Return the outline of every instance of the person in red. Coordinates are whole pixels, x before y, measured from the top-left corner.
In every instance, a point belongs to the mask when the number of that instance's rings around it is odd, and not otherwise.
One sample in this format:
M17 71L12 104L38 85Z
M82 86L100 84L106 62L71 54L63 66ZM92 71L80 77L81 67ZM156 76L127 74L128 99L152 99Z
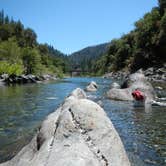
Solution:
M151 111L151 106L166 106L166 103L160 102L161 101L150 100L146 101L147 98L146 97L144 93L138 89L137 89L133 91L132 94L132 95L135 100L134 105L137 106L145 106L146 110L148 110L148 113L150 109Z
M137 89L133 91L132 94L133 98L137 101L144 101L145 99L145 95L143 94L144 93L139 90Z
M143 92L138 89L135 89L132 93L133 98L135 99L134 102L134 106L138 107L143 106L145 106L145 96Z

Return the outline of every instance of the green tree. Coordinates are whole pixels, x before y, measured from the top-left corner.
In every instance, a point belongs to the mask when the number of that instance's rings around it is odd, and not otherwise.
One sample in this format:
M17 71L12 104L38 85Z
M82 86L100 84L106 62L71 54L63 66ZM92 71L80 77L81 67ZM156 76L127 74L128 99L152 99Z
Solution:
M15 64L12 64L6 61L0 61L0 74L5 74L3 73L10 75L20 75L24 72L23 65L14 63Z
M166 0L159 0L159 6L161 15L163 15L166 9Z
M2 9L0 12L0 25L4 24L4 11Z
M6 73L10 75L15 74L15 75L19 75L23 73L24 71L24 69L21 57L21 50L18 46L16 41L14 40L16 39L11 38L7 41L1 42L0 45L0 74Z
M37 44L37 40L36 42L37 35L36 34L32 29L28 28L24 30L24 35L23 33L25 41L25 45L23 46L28 47L32 47L32 48L36 46Z
M0 74L6 72L10 74L16 74L20 73L31 74L54 73L59 72L59 75L63 75L62 74L66 69L66 59L64 56L64 54L57 50L47 44L39 44L37 41L37 36L35 32L31 29L29 28L25 29L23 24L19 21L14 21L11 17L11 19L6 15L5 15L3 9L0 13L0 60L1 64L0 68L1 72Z
M16 38L11 38L7 41L1 42L0 45L0 59L3 60L9 61L11 63L22 63L21 55L21 51L15 39Z
M38 50L36 49L28 48L24 48L22 51L22 56L23 62L25 69L25 73L28 74L37 74L37 75L42 73L41 57Z

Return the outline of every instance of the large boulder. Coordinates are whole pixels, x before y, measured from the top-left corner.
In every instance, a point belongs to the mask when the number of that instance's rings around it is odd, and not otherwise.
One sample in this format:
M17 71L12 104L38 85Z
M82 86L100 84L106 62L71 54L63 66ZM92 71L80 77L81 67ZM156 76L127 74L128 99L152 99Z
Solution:
M107 97L107 98L115 100L132 101L133 101L133 99L132 94L131 96L132 90L130 88L122 89L113 88L111 89L106 93Z
M95 83L97 82L91 81L89 85L84 89L88 92L90 92L97 91L98 85Z
M36 135L29 144L22 149L13 159L5 163L0 164L0 166L123 166L129 166L130 164L122 143L119 136L110 120L107 116L103 109L97 104L90 100L86 99L85 93L81 89L77 89L68 97L67 97L61 107L47 117L45 121L42 124L40 129Z
M135 91L133 90L138 89L143 92L146 98L146 101L150 101L155 99L156 95L154 90L150 82L149 83L144 74L140 71L133 74L129 75L123 83L121 87L121 89L114 88L110 89L107 93L107 97L111 99L122 100L126 100L130 101L134 100L132 96L132 91Z

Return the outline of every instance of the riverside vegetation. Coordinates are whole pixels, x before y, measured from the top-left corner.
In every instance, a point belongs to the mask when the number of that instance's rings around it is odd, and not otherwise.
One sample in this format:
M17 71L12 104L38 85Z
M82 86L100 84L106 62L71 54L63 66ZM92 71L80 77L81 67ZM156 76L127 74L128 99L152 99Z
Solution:
M111 42L91 47L88 47L70 55L71 56L66 56L62 53L47 44L39 44L37 41L37 35L32 29L28 28L24 28L23 24L19 21L15 21L7 16L5 16L3 11L0 12L0 75L6 73L10 75L33 74L37 75L48 74L54 74L60 77L62 77L64 73L68 73L71 69L75 68L79 68L83 71L86 71L86 74L91 75L102 75L106 73L113 72L121 71L134 72L141 68L145 70L150 67L154 67L154 71L164 66L166 62L165 52L166 52L166 4L166 0L159 0L159 5L151 10L151 12L145 14L144 17L139 20L135 23L135 29L129 33L124 35L119 39L113 39ZM165 72L164 68L161 69Z
M155 7L149 12L144 15L144 17L135 22L135 29L118 39L113 39L111 42L104 45L100 45L92 47L89 47L71 55L71 60L74 59L74 65L77 58L77 65L78 63L83 70L87 70L95 75L102 75L106 73L112 72L116 72L121 70L125 71L134 72L141 68L146 69L150 67L154 67L156 71L156 69L162 67L166 62L166 58L165 54L166 50L166 0L159 0L159 6ZM85 50L90 56L90 57L85 56ZM100 54L101 55L96 55L95 49ZM95 52L95 56L93 56L92 52Z
M48 74L53 74L61 78L66 71L67 69L67 60L65 55L51 46L47 44L41 44L37 42L37 36L35 32L31 29L29 28L25 28L21 22L22 21L14 21L11 17L11 19L6 15L5 15L3 9L0 13L0 75L5 74L3 73L10 75L8 76L14 75L18 76L24 74L26 75L31 74L37 75Z
M122 70L129 70L133 72L141 68L145 69L149 67L155 66L156 67L160 67L166 63L166 55L165 57L166 48L166 0L159 0L159 6L153 8L151 12L145 14L144 17L139 20L135 23L135 29L129 33L123 36L119 39L115 39L111 41L109 49L104 55L100 57L98 61L94 63L93 71L99 73L97 74L102 74L106 72Z

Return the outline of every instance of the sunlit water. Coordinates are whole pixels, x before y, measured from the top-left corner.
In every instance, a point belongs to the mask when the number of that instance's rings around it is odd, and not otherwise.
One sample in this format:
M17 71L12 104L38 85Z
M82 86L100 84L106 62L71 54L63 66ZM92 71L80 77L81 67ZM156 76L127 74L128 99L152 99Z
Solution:
M109 88L112 81L110 79L94 78L69 78L62 81L57 82L36 84L20 85L8 87L0 87L0 162L4 161L11 158L14 155L26 144L31 140L41 123L47 115L55 110L69 93L74 89L78 87L83 88L92 80L96 81L99 85L99 91L87 94L89 98L97 102L100 100L106 112L112 121L120 136L124 144L126 150L133 166L162 166L166 165L166 107L153 107L152 110L146 111L141 107L134 108L132 102L113 101L105 98L105 93ZM166 90L162 90L162 94L160 91L160 95L165 95Z

